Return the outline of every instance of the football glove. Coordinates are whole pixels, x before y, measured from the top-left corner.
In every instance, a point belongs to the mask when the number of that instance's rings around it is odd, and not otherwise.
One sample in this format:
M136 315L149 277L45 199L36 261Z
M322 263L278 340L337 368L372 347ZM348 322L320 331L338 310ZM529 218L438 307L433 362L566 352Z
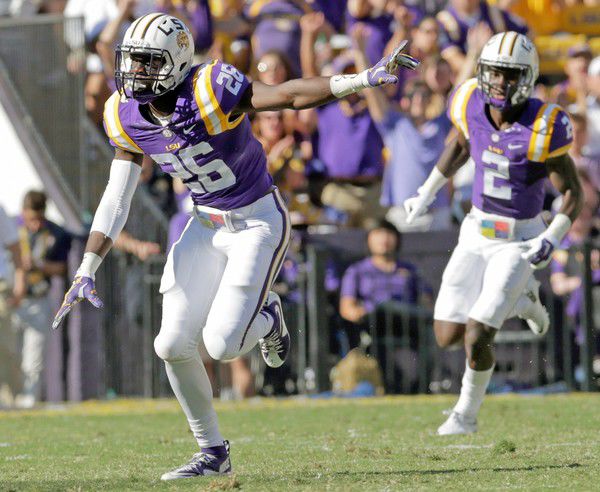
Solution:
M86 276L76 276L70 288L66 293L62 304L56 315L52 324L52 329L57 329L62 321L75 305L85 299L87 299L95 308L103 308L103 301L99 298L95 289L94 279Z
M414 71L420 63L419 61L407 54L402 52L409 41L403 40L400 44L391 54L384 57L375 65L371 68L367 70L367 82L370 87L375 87L386 84L395 83L399 82L396 74L400 66Z
M526 260L529 261L533 269L543 269L549 264L552 258L552 254L558 245L553 240L553 238L547 237L539 236L535 238L524 242L521 247L523 250L521 257Z

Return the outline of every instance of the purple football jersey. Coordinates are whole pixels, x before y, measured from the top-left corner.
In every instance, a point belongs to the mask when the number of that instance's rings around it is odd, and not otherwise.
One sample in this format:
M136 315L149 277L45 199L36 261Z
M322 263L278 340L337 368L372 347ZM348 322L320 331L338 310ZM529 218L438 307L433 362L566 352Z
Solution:
M264 196L272 185L272 179L266 169L266 158L262 146L253 135L248 117L244 114L232 117L231 113L240 100L250 82L245 76L232 66L218 61L193 68L177 90L178 98L172 118L165 127L149 120L143 107L134 99L124 100L116 91L107 102L104 114L104 125L112 146L126 150L149 155L170 175L181 178L191 191L193 203L226 210L245 206Z
M485 0L481 0L478 14L469 18L462 17L451 4L448 7L437 14L437 19L441 25L440 40L442 51L453 49L459 49L462 53L466 53L467 49L467 36L469 29L480 22L484 22L489 26L493 33L497 33L507 31L515 31L522 34L527 34L528 28L526 24L519 18L495 6L488 5Z
M568 115L556 104L547 104L538 99L530 98L518 120L509 127L498 131L487 117L483 95L478 87L476 79L470 79L457 88L450 98L448 114L456 127L470 141L470 154L475 163L475 174L472 191L472 204L483 211L517 219L528 219L537 216L542 210L544 193L543 188L547 171L544 165L546 160L566 153L572 142L572 126Z

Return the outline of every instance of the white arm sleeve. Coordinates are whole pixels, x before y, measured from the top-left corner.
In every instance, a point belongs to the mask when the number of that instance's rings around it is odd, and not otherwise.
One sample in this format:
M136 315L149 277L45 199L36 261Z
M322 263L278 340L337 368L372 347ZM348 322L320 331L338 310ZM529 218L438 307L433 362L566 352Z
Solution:
M109 180L99 205L95 213L94 219L91 227L91 231L97 231L112 239L114 242L122 230L126 222L128 215L132 198L134 194L141 172L141 167L133 162L122 160L113 160L111 167Z

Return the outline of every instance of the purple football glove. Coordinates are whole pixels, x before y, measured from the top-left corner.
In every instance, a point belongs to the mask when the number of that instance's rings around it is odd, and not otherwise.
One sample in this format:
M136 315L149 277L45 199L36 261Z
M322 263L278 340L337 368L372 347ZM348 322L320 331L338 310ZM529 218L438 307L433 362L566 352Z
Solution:
M74 279L70 288L66 293L62 304L54 319L52 326L53 329L57 329L65 316L71 311L72 307L84 299L87 299L94 307L99 308L103 307L103 301L99 298L95 289L94 281L91 277L79 276Z
M529 261L533 269L541 269L546 267L552 258L552 254L556 247L554 243L548 238L539 236L523 243L522 249L524 250L521 256L524 259Z
M420 62L409 55L402 52L409 41L404 40L400 44L390 55L384 57L375 65L367 71L367 78L368 84L372 87L398 82L398 78L395 74L400 66L414 71Z

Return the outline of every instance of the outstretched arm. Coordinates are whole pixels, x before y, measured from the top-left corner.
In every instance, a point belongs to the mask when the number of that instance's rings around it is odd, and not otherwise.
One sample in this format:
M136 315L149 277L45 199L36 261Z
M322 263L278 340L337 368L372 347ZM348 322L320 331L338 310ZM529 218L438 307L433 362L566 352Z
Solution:
M365 97L367 101L369 111L372 118L375 122L379 123L383 121L390 106L390 102L382 89L364 91ZM365 44L368 31L363 23L359 23L354 26L352 36L356 44L356 48L354 51L354 58L357 69L361 71L368 68L368 62L365 50Z
M256 111L266 111L284 109L304 109L322 105L334 100L362 90L366 88L397 82L396 72L400 66L412 69L416 68L419 62L408 55L402 54L405 42L391 54L383 58L373 67L358 74L346 75L336 75L332 77L316 77L305 79L294 79L275 86L271 86L255 81L249 86L237 107L233 110L234 114Z
M128 215L131 202L141 171L142 156L118 149L117 148L111 168L109 181L94 217L82 262L75 276L73 283L65 295L63 302L53 321L52 328L56 329L75 304L85 299L98 308L103 305L95 290L95 273L105 256L124 227Z

